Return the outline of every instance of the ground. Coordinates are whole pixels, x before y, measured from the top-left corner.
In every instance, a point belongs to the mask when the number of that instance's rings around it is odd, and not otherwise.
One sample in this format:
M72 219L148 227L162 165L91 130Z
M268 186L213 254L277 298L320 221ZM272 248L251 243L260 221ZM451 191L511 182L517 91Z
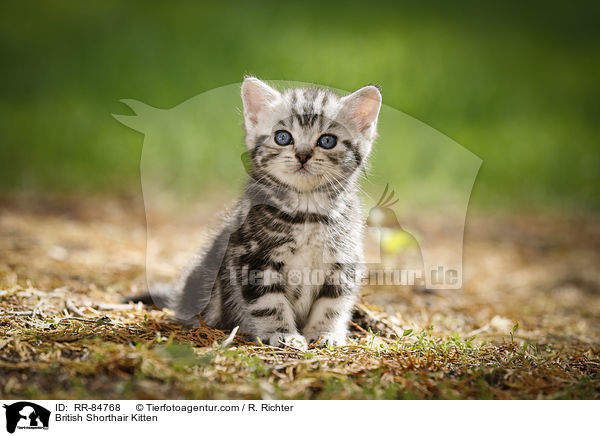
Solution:
M206 326L187 330L171 321L171 312L141 305L121 305L122 297L145 289L146 219L139 196L62 198L20 194L0 198L0 394L3 398L226 399L250 398L329 399L417 398L422 399L458 398L527 399L600 399L600 219L584 215L470 213L467 223L464 254L466 279L461 291L427 292L411 287L365 287L353 321L350 345L334 349L310 349L306 352L245 343L238 337ZM174 278L193 245L207 232L208 212L201 212L199 222L175 223L167 213L152 218L163 259L173 260L157 264L166 278Z

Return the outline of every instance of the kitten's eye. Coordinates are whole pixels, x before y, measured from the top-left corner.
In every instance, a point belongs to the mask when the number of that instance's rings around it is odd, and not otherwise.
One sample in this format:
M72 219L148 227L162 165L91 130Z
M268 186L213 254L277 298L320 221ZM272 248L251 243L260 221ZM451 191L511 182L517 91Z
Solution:
M282 130L280 130L275 133L274 139L275 141L278 145L285 146L291 144L293 139L292 140L292 136L288 131Z
M317 141L317 145L325 149L330 149L334 147L337 143L337 137L333 135L329 134L325 134L321 136L320 136L318 140Z

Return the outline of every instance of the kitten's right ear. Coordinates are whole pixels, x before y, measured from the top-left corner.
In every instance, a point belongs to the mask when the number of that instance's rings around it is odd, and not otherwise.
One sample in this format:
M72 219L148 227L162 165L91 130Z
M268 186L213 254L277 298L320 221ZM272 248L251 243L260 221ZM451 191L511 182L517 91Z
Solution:
M260 80L254 77L246 77L243 82L241 90L241 94L244 108L244 116L247 122L254 124L258 123L258 117L260 113L272 103L280 98L281 94L276 90L272 88Z

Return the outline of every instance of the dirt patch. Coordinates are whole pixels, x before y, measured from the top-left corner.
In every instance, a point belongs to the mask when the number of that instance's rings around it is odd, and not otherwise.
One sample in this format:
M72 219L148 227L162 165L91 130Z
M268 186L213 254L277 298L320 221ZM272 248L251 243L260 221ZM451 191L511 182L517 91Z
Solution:
M139 305L120 305L122 297L145 289L146 223L142 202L136 197L48 198L21 196L1 199L0 230L0 374L4 382L0 389L4 398L587 398L600 399L600 220L589 216L470 216L467 227L464 253L466 278L461 291L425 292L413 287L365 287L353 319L350 345L334 349L310 349L306 352L245 343L238 336L206 327L186 329L171 321L169 312ZM152 219L158 224L156 238L164 242L161 257L176 260L159 265L165 277L174 279L187 254L207 228L195 222L174 225L168 214Z

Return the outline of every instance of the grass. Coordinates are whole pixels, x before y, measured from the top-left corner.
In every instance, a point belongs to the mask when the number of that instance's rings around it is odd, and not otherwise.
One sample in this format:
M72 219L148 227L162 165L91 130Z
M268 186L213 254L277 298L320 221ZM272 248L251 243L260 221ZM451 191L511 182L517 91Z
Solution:
M481 216L471 217L465 251L467 278L461 291L427 293L411 287L365 287L354 315L349 346L307 350L281 349L244 341L230 333L204 327L185 329L170 320L171 313L144 306L119 304L122 296L138 292L145 284L145 221L141 203L134 198L25 198L3 197L0 218L0 339L0 394L4 398L167 398L390 399L600 399L600 339L599 335L600 285L596 271L600 228L594 216ZM174 280L179 265L184 263L208 221L182 221L163 210L163 217L154 217L156 236L162 242L164 261L150 258L164 274Z
M165 314L132 308L98 318L61 317L23 323L23 317L10 319L10 315L4 314L0 364L7 381L2 395L17 398L183 398L206 399L222 398L337 399L460 399L546 398L550 399L599 398L598 349L570 346L568 352L548 346L541 350L534 344L524 343L523 347L513 342L490 344L473 337L461 338L458 334L442 337L435 335L433 326L418 333L408 333L400 337L385 338L369 333L354 332L351 345L331 349L313 349L303 352L235 341L232 346L222 346L226 333L204 328L185 330L165 320ZM23 289L12 289L10 295L18 295Z

